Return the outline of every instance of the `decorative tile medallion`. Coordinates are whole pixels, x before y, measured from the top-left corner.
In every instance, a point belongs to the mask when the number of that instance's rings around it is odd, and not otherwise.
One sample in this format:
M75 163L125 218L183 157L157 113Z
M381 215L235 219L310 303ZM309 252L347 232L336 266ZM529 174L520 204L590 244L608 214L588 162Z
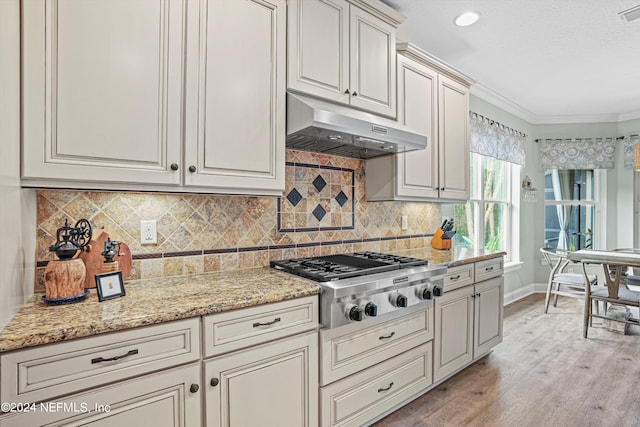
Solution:
M347 230L354 229L355 219L355 170L339 166L286 162L286 175L294 178L289 181L285 190L286 200L278 198L278 232L303 232L327 230Z

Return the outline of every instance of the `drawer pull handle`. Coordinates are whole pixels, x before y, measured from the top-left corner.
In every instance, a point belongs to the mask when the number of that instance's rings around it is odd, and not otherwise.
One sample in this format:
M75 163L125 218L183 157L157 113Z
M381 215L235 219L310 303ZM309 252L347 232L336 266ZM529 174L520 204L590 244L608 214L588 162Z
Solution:
M492 271L494 268L494 266L490 266L492 267L487 267L486 266L485 271Z
M102 362L115 361L127 357L138 354L138 349L133 349L135 350L131 350L125 354L124 355L116 356L109 358L102 358L102 357L91 359L91 364L101 363Z
M451 276L450 279L451 280L456 280L460 279L461 276L459 274L455 276Z
M379 387L378 392L382 392L390 390L394 384L392 381L388 386L388 387L384 388L380 388Z
M281 318L275 318L273 321L264 323L257 322L253 323L253 326L254 328L264 326L269 326L281 321Z
M210 380L210 384L212 387L216 387L219 383L219 379L217 378L213 378Z
M395 332L392 332L388 335L384 336L381 336L380 335L379 340L383 340L392 338L395 334Z

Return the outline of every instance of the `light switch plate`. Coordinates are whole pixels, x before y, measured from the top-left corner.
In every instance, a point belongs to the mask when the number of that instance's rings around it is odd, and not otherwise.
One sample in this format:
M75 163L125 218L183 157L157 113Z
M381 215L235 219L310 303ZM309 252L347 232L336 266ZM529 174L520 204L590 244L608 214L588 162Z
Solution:
M408 228L408 216L404 215L401 218L401 229L403 230L407 230Z
M140 235L140 244L157 244L157 224L156 220L141 220Z

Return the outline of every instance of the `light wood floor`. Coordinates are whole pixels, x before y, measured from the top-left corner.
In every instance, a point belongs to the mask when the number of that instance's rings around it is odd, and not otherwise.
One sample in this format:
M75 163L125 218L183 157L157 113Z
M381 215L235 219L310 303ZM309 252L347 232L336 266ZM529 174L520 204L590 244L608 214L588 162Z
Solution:
M621 335L603 329L599 319L594 319L594 327L589 329L589 339L582 338L582 304L580 300L560 297L556 308L550 306L548 315L543 313L544 295L536 294L505 307L504 340L487 356L409 404L378 422L374 427L446 426L640 426L640 331L632 325L631 335Z

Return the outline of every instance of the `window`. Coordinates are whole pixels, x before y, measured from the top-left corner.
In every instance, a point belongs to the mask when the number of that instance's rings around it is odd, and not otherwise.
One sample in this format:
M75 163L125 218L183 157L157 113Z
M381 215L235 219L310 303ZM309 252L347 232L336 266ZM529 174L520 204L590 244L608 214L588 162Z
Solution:
M593 234L595 219L594 170L562 170L552 169L545 171L545 246L574 250L593 247Z
M491 250L502 250L507 252L506 260L511 261L515 259L511 246L514 237L511 232L514 209L512 191L514 187L512 181L514 177L519 177L520 166L515 164L499 160L492 157L471 153L471 186L470 200L465 205L454 205L454 218L457 232L454 238L454 244L459 247L480 248Z

